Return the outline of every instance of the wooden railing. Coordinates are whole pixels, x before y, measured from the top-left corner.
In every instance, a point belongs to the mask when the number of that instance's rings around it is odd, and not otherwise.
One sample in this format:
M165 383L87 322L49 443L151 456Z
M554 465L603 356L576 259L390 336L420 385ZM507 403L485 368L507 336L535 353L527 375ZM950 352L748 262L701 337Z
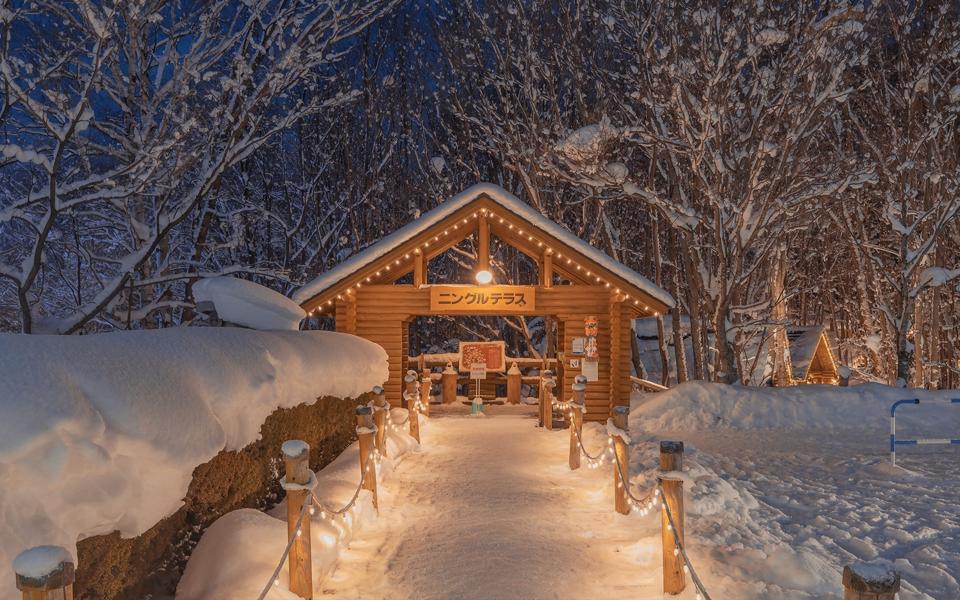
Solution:
M651 392L660 392L668 390L669 388L660 384L641 378L633 376L630 376L631 383L636 387L642 391Z

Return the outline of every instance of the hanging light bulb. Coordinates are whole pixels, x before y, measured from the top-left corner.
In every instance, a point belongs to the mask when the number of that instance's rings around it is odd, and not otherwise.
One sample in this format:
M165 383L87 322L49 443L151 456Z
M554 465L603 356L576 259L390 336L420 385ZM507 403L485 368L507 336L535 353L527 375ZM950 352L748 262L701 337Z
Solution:
M477 272L475 276L476 280L480 284L490 284L493 280L493 274L488 270L484 269Z

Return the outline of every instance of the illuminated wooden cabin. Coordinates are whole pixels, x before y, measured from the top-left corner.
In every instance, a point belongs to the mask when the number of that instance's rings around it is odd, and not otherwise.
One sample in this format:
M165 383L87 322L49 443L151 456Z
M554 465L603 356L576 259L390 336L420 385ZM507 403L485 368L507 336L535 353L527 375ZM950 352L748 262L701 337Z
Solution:
M832 351L825 326L801 327L787 329L787 334L789 341L793 379L795 384L831 384L835 385L839 382L838 367Z
M400 406L403 374L407 371L409 326L414 317L435 315L480 316L537 315L557 321L558 394L566 394L584 365L584 356L574 356L574 339L585 337L585 319L597 317L596 340L597 356L588 363L597 376L586 384L587 419L606 420L613 406L628 404L631 386L631 319L664 312L674 305L670 295L639 274L580 239L501 188L491 184L478 184L455 196L303 286L293 297L307 311L322 311L335 317L337 330L357 335L382 345L389 357L390 378L385 387L387 398L394 406ZM538 265L537 285L501 285L491 280L490 255L491 235L526 255ZM472 282L428 282L428 262L471 236L475 236L478 258ZM413 283L398 283L402 278Z

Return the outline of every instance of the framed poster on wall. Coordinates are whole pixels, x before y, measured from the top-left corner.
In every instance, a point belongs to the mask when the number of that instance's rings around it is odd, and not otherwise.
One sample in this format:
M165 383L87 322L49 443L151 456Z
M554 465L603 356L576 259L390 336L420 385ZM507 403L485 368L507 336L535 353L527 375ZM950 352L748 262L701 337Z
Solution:
M479 342L461 342L459 348L459 370L464 371L469 371L472 365L480 363L486 364L486 372L504 372L506 368L505 341Z

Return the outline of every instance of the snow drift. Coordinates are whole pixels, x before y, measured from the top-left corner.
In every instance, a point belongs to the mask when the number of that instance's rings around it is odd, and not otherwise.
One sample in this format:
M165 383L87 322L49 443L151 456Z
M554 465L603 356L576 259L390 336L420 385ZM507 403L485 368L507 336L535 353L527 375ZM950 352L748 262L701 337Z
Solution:
M388 378L387 356L379 346L353 336L329 332L259 332L228 327L125 332L80 336L0 335L0 571L0 598L17 598L10 561L22 550L40 544L59 544L74 552L77 539L119 530L123 536L136 536L179 507L195 468L223 450L239 449L256 440L262 423L274 409L309 403L322 396L357 397Z
M260 330L299 330L299 324L307 314L296 302L269 288L249 281L231 277L214 277L201 280L194 284L192 289L195 300L212 302L220 319L233 323Z
M832 430L845 429L877 431L881 436L887 434L890 405L896 400L913 398L942 400L959 396L957 391L930 391L918 389L902 389L876 384L867 384L850 387L815 385L775 388L734 386L699 382L688 382L645 398L632 409L629 429L637 431L778 430ZM910 411L901 411L897 416L907 424L918 420L929 426L935 426L945 418L952 424L958 424L960 411L954 409L921 405Z

